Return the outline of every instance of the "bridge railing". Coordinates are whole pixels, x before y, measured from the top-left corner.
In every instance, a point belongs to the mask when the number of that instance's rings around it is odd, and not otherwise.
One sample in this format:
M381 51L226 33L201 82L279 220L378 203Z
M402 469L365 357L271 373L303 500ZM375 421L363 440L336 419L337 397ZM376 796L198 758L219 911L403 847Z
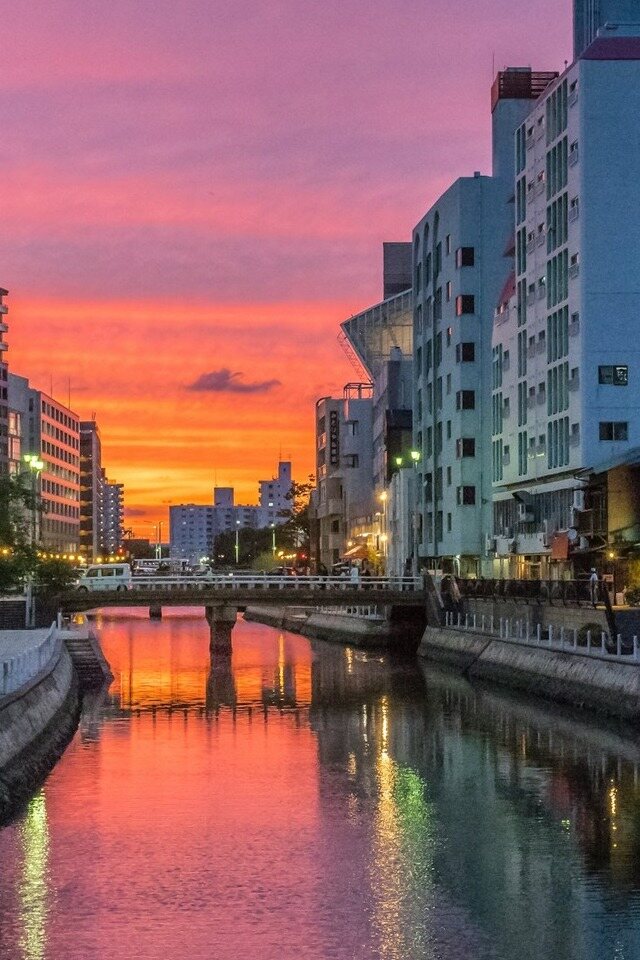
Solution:
M301 591L328 591L415 592L424 590L424 583L422 577L362 577L355 579L333 576L272 576L260 573L215 574L205 577L191 577L182 575L170 576L134 576L131 581L130 589L134 591L147 592L234 590L240 591L251 590L259 591L274 590Z

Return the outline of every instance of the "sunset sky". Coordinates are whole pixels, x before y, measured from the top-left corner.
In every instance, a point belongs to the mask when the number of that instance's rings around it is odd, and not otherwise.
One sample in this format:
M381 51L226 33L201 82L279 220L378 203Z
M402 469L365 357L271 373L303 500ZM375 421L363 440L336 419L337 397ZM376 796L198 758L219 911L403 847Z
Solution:
M570 0L340 0L53 0L49 3L1 1L3 29L2 86L0 284L10 290L9 368L65 402L70 378L72 407L85 418L95 411L102 434L104 460L111 478L125 483L129 525L148 536L143 521L166 517L169 502L210 502L213 483L236 486L238 499L255 503L258 479L273 475L280 450L294 461L294 475L301 479L313 469L313 404L317 397L339 390L353 374L336 341L339 321L381 298L382 241L409 239L412 226L451 180L476 170L489 171L491 65L559 69L570 54Z

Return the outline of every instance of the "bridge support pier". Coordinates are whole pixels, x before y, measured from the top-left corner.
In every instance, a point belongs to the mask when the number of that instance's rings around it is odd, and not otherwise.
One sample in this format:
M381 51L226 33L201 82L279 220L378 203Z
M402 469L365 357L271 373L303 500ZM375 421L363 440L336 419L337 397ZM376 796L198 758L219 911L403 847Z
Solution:
M210 653L230 656L232 648L232 631L236 621L238 612L237 607L226 605L205 606L205 615L210 628Z
M162 620L162 607L160 603L152 603L149 608L149 615L150 619Z

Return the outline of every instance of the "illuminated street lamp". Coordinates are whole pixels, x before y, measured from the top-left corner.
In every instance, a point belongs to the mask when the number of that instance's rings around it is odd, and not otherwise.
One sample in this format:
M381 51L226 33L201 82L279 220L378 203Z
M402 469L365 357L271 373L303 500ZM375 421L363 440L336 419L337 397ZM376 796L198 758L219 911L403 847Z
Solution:
M239 563L239 534L240 520L236 520L235 543L235 562L237 566Z
M275 558L276 554L276 542L275 523L271 523L272 535L272 550L274 558Z
M418 531L418 519L419 495L417 473L418 464L421 458L420 450L411 450L410 454L414 467L414 508L413 513L414 517L413 528L413 575L418 576L418 569L419 559L418 554L419 550Z
M35 545L37 538L37 505L36 501L37 493L38 479L40 474L44 468L45 464L36 454L25 454L23 457L24 462L28 465L31 476L31 485L33 502L32 505L32 534L31 539L32 545Z

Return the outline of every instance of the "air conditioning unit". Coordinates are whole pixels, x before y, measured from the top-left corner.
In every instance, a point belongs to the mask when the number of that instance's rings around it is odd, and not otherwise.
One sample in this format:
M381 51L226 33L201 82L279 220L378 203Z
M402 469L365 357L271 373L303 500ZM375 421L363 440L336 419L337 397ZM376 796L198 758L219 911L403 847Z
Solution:
M573 508L578 511L584 511L585 507L585 494L584 490L579 489L573 491Z
M529 523L534 521L534 512L532 508L527 504L519 503L517 511L518 522L525 522Z
M487 535L485 541L485 553L495 553L497 548L496 537L494 537Z
M545 548L550 548L551 546L553 533L550 529L550 525L548 520L544 520L542 526L542 541Z

